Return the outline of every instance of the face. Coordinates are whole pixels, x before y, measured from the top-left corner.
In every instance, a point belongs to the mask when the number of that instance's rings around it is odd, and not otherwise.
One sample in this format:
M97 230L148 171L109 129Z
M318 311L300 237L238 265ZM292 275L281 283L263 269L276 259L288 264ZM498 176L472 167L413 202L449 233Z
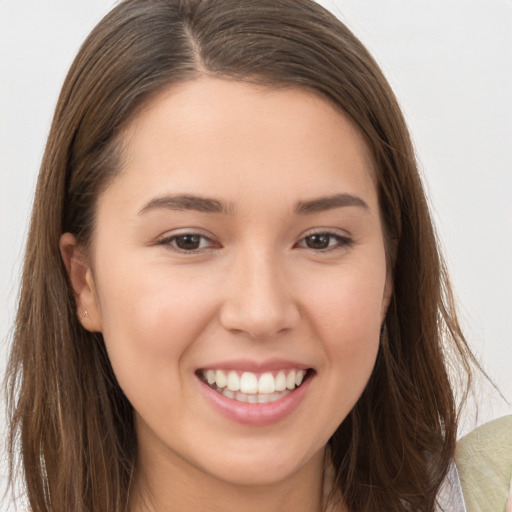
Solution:
M390 293L381 223L371 161L363 140L347 119L324 99L299 89L270 90L247 84L205 78L172 87L159 96L133 121L124 134L124 162L120 173L98 200L96 226L88 259L71 269L80 308L87 309L87 317L80 316L85 329L102 332L117 380L135 409L140 458L152 467L188 467L223 482L262 484L283 480L317 462L327 442L359 398L372 372L379 344L379 332ZM63 254L70 254L72 239L63 237Z

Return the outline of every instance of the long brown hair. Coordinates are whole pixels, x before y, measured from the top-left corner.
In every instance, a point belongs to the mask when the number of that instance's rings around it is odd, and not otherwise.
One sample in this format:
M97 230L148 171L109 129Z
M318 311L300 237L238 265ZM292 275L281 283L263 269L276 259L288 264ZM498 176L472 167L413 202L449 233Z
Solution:
M376 365L365 392L329 442L338 493L351 511L433 511L438 489L454 453L458 415L447 367L460 368L469 376L472 357L458 325L447 275L441 258L408 131L394 95L371 55L338 19L310 0L126 0L113 9L94 29L81 48L67 76L57 106L39 176L27 246L19 306L8 373L11 420L10 440L11 474L15 469L19 451L30 506L33 512L121 512L127 507L130 479L136 460L137 447L132 408L116 382L101 335L84 330L77 319L76 304L59 251L61 233L70 232L86 247L94 228L96 199L119 170L122 131L139 109L163 88L205 74L227 79L249 81L275 87L304 87L323 95L349 116L365 138L372 155L387 246L389 268L393 275L393 297L388 311Z

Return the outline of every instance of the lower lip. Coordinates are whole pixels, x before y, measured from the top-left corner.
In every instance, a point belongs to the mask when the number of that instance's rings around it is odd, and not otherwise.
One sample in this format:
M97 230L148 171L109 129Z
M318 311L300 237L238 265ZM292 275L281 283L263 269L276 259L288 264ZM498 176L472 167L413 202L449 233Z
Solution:
M290 393L279 399L273 402L252 404L231 399L214 390L198 378L202 390L206 397L216 410L232 421L245 425L256 426L265 426L280 422L289 415L297 408L304 398L308 389L313 376L309 375L301 385Z

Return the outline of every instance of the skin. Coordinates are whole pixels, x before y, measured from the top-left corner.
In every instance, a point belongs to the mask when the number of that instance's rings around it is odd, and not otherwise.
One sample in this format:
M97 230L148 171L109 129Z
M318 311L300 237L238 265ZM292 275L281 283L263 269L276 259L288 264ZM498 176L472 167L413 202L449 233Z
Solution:
M170 88L159 95L130 124L123 135L125 151L122 170L98 200L96 226L90 251L86 253L69 233L62 236L61 249L77 299L78 314L85 329L102 332L118 382L135 409L140 458L132 487L131 510L248 511L312 511L321 509L325 448L327 441L358 400L372 372L379 344L379 332L391 293L378 203L370 157L361 136L342 113L321 97L300 89L271 90L248 84L205 77ZM314 370L306 394L293 412L275 424L257 426L238 424L218 412L203 396L195 371L206 366L232 359L260 361L277 358L303 363ZM224 212L203 212L171 206L161 198L184 194L222 201ZM297 204L342 194L358 198L348 204L322 204L318 211L298 211ZM177 235L199 234L200 247L195 251L179 250ZM315 243L314 233L326 233L323 250Z

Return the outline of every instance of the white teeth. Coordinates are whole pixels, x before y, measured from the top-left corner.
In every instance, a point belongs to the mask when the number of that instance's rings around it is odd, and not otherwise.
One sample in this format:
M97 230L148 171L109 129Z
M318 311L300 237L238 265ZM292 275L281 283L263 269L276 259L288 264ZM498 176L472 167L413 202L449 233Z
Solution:
M227 383L227 378L225 374L222 370L217 370L216 373L216 384L219 388L223 388L226 387Z
M257 403L258 401L258 395L254 394L249 394L251 395L247 395L247 399L248 403Z
M226 396L245 402L256 403L264 403L278 399L289 391L301 385L307 372L303 369L297 370L290 370L287 375L285 370L279 371L275 377L271 372L266 372L258 376L251 372L243 372L240 377L239 372L232 370L231 371L215 370L210 369L202 372L203 378L209 385ZM253 400L251 395L257 395ZM270 396L272 400L267 400Z
M216 381L216 372L213 370L209 370L206 372L206 376L208 384L211 385L215 383Z
M227 378L227 386L229 390L234 391L239 391L240 389L240 378L237 373L238 372L232 371L230 371Z
M266 403L273 402L278 400L289 393L289 391L284 391L286 392L278 392L270 394L265 394L257 395L258 397L258 403Z
M227 397L233 399L235 398L235 392L232 391L227 388L226 388L222 390L222 394Z
M286 385L287 389L293 390L295 387L295 377L296 375L294 370L292 370L288 375L286 379Z
M275 391L284 391L286 388L286 377L283 371L280 371L277 375L275 379Z
M258 380L255 374L248 372L243 372L240 381L240 392L248 394L256 394L258 391ZM216 384L220 387L218 383Z
M270 373L265 373L260 376L258 384L258 393L263 394L267 394L274 393L275 389L275 383L273 375Z

